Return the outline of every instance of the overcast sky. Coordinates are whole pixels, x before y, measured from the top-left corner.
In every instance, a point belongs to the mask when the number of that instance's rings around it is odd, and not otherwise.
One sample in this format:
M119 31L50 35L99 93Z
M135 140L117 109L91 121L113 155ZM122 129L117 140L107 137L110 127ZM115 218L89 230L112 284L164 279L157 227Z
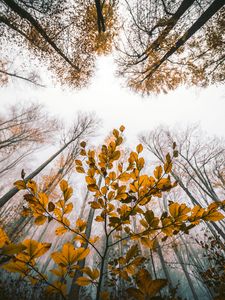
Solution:
M191 123L200 123L203 130L213 135L225 136L225 90L221 87L210 87L206 89L194 89L180 88L175 91L165 95L142 97L122 87L118 79L114 75L114 69L112 57L100 58L97 67L97 72L90 86L80 91L64 89L58 87L34 89L32 85L18 84L18 80L12 85L0 89L1 111L10 103L21 102L30 102L30 101L43 103L49 111L68 121L73 119L77 111L94 111L102 120L102 126L100 130L100 135L101 139L108 134L111 129L124 124L126 128L126 134L129 144L137 143L137 134L143 131L150 130L160 124L171 126L184 126Z

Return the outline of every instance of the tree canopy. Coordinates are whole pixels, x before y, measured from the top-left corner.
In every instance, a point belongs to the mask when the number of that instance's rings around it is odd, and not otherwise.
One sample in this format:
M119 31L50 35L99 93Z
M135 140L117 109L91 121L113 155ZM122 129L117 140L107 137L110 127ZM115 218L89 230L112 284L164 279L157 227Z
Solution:
M51 70L57 80L64 84L77 87L81 87L87 84L94 73L96 56L111 53L115 54L118 72L126 81L127 85L134 90L143 94L165 92L172 90L181 85L189 85L206 86L210 84L220 83L224 82L224 61L225 57L224 48L224 21L225 9L223 0L182 0L170 1L164 0L118 1L114 0L102 1L81 1L77 0L69 1L26 1L6 0L1 2L0 28L2 44L15 44L37 58ZM1 72L5 77L12 76L27 77L7 70L7 55L1 62Z

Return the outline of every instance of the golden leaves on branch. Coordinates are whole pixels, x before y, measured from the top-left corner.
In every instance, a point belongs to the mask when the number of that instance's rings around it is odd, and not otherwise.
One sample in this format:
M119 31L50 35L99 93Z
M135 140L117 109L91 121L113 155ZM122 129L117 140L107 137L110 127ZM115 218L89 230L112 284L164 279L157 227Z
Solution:
M165 240L169 237L181 232L188 234L190 229L194 227L202 221L218 221L224 218L223 214L219 210L224 206L224 202L213 203L205 208L198 206L190 207L183 203L169 201L168 211L158 214L151 202L154 198L158 203L163 194L176 187L176 182L172 182L170 174L173 167L173 160L176 155L176 145L173 145L172 154L167 154L164 163L156 166L150 174L146 170L146 161L141 155L144 147L140 144L126 156L122 148L124 125L118 129L113 130L110 139L101 146L99 150L87 149L86 144L82 144L82 161L76 158L75 162L77 175L82 177L89 191L93 194L93 200L87 203L96 212L94 221L101 227L103 227L108 237L113 233L113 244L107 244L108 249L119 243L125 243L129 247L125 256L117 257L108 265L109 272L113 277L132 282L131 277L137 285L127 290L128 295L138 299L152 299L166 284L166 280L162 279L153 280L148 272L144 267L145 258L139 254L137 242L148 249L155 250L157 246L157 240ZM58 292L64 294L66 290L67 277L74 277L75 271L80 268L78 262L84 260L90 252L89 247L96 251L102 260L103 254L95 246L100 236L90 237L85 230L90 226L88 221L80 219L69 219L68 215L74 211L74 206L69 200L74 192L66 180L62 180L59 185L62 193L61 197L56 201L52 202L46 194L38 192L38 185L34 181L14 183L20 188L27 191L24 198L37 225L43 224L47 221L53 220L58 223L55 234L60 235L70 232L74 234L71 242L64 244L60 251L52 252L51 257L58 267L50 271L60 279L53 282L53 286L49 286L47 290L50 294ZM26 275L35 264L35 259L45 254L51 245L29 240L22 242L24 249L19 246L10 245L4 233L0 230L0 244L3 248L2 253L12 253L18 259L14 268L11 262L8 266L8 270ZM81 286L92 284L98 285L98 280L102 275L99 270L86 266L80 270L83 274L76 279L76 283ZM132 218L136 219L136 231L132 227ZM73 243L81 246L76 248Z

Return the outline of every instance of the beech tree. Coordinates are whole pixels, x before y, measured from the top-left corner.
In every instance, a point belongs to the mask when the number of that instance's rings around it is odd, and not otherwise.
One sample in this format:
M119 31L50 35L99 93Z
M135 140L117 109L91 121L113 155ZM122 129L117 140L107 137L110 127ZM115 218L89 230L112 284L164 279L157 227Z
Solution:
M130 17L128 22L124 21L124 33L118 46L120 53L118 60L118 73L122 76L126 78L128 86L134 90L144 94L164 92L175 89L182 84L187 85L193 85L206 86L213 83L220 83L224 81L224 49L223 45L224 41L224 0L209 1L181 0L171 2L166 0L158 1L144 1L126 2Z
M171 174L188 197L194 204L204 203L208 204L212 201L220 201L224 196L224 192L223 188L220 188L221 184L215 186L213 175L218 161L223 162L225 156L224 141L220 140L217 138L202 138L202 134L199 128L194 126L183 131L174 131L161 127L157 128L146 135L141 136L140 139L150 152L162 162L165 154L168 150L172 148L175 140L177 147L177 154L179 156L175 163L174 168ZM223 230L216 224L212 223L213 226L218 234L224 239L225 237ZM217 171L222 172L223 168L223 164L219 163L220 171L219 170L217 165ZM196 195L200 195L197 200ZM219 178L217 182L221 182Z
M42 109L40 105L35 104L31 104L27 106L13 105L6 109L7 115L2 113L0 116L0 166L1 164L0 173L0 177L4 176L7 174L24 160L27 156L36 151L42 146L47 143L47 140L50 141L53 134L58 128L58 121L50 116Z
M154 299L167 284L167 280L162 278L153 279L144 265L146 258L140 252L138 245L139 240L143 246L151 249L156 238L164 241L171 238L179 232L183 232L187 234L203 220L207 222L223 220L224 216L219 210L224 206L224 201L213 202L208 206L204 208L198 205L189 208L185 203L171 202L166 213L159 214L154 208L153 200L160 197L176 187L176 182L172 181L170 175L177 152L176 147L173 147L171 154L167 153L163 163L155 167L152 176L144 172L145 160L141 155L143 147L140 143L134 151L130 152L127 159L119 160L123 153L121 146L123 139L124 126L120 126L120 130L114 129L113 134L114 138L107 144L103 144L100 151L88 149L85 142L81 142L81 159L75 160L76 172L85 177L87 188L93 195L93 201L89 202L91 208L95 211L94 216L102 230L103 247L99 248L96 243L100 236L87 235L88 221L77 219L69 220L68 214L75 208L71 201L73 190L66 180L59 182L62 195L57 201L51 201L46 193L40 192L37 183L32 180L26 181L22 178L14 183L17 188L25 191L24 198L27 204L27 208L33 217L36 225L40 226L47 222L56 222L59 226L55 232L56 236L61 236L68 232L73 233L73 237L70 241L63 244L61 248L50 254L56 266L51 270L55 277L53 281L49 281L48 277L39 270L37 259L47 253L51 247L51 243L41 243L31 239L27 239L18 244L11 243L4 231L1 228L1 246L2 268L10 272L18 273L35 286L42 287L48 295L56 295L63 299L75 299L75 295L71 291L74 287L74 283L69 287L70 278L74 278L78 269L83 275L75 279L78 286L86 286L93 285L96 289L96 299L109 299L110 295L109 291L103 288L104 272L107 268L110 281L114 284L114 294L117 294L119 277L126 281L126 287L122 291L121 298L140 299ZM107 260L107 255L110 249L116 249L122 242L126 242L126 255L114 257L112 261ZM99 262L98 267L92 267L87 264L81 267L80 263L90 256L91 251L95 251ZM132 218L136 218L138 227L135 232L132 227ZM96 184L101 177L103 183Z
M69 85L79 87L86 85L93 73L96 54L108 53L111 49L112 40L116 31L116 8L115 1L95 1L95 3L89 0L85 1L76 0L72 1L60 1L56 0L45 3L45 1L40 2L7 0L8 1L1 1L0 30L2 42L6 45L13 42L17 45L25 49L32 55L39 59L42 65L46 65L60 82Z
M12 82L14 78L15 79L22 81L21 80L38 87L44 87L44 86L41 82L41 81L40 77L38 73L34 71L24 72L24 68L22 71L15 70L15 68L11 66L13 65L12 62L0 60L0 86L4 86L10 83L10 78ZM10 68L9 66L10 64Z

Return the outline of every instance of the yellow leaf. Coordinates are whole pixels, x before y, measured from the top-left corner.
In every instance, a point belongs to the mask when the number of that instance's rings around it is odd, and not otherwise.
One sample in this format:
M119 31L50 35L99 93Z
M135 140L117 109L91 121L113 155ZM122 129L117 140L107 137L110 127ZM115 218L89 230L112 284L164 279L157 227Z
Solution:
M81 271L89 276L93 281L98 278L100 273L98 269L93 269L92 271L90 267L86 267L81 270Z
M65 233L65 231L66 233L68 229L64 228L66 227L61 226L61 227L56 228L55 233L57 235L61 235Z
M9 243L9 239L7 235L4 230L0 227L0 248L1 248L5 245Z
M76 169L77 172L80 173L85 173L85 171L83 167L79 166L77 166Z
M78 261L82 260L90 253L90 249L88 247L87 249L80 247L82 248L78 248L76 251L76 260Z
M62 267L60 265L58 269L54 269L50 270L50 272L59 277L61 277L65 276L65 275L67 272L67 268L66 267Z
M85 277L78 277L76 281L76 283L80 286L86 286L90 284L91 282L91 280L89 278Z
M108 190L106 186L103 186L101 189L101 193L104 195L106 195L106 194Z
M136 244L132 246L128 251L126 255L126 261L129 262L129 260L138 254L138 248L137 244Z
M51 245L50 243L40 243L34 240L28 239L22 242L22 243L26 248L24 252L26 254L31 258L33 259L41 256L47 251L48 251Z
M114 152L111 158L113 160L118 160L119 159L121 154L119 150L118 150Z
M179 204L175 202L176 203L171 203L173 204L169 205L169 210L171 215L175 218L179 215L179 209L180 205Z
M156 243L156 241L155 240L151 240L151 239L145 237L141 237L140 242L141 240L142 245L150 249L155 249Z
M85 156L86 156L86 152L83 148L82 150L81 148L80 155Z
M154 171L154 175L156 179L161 179L159 178L163 175L162 174L163 171L161 166L157 166Z
M172 163L170 162L169 164L167 161L164 165L164 170L166 174L170 173L172 169Z
M113 171L108 174L110 175L108 175L111 180L115 180L116 178L116 173Z
M145 300L145 295L144 297L143 291L142 293L139 289L135 288L131 288L133 287L129 288L126 290L128 294L129 295L133 298L139 300Z
M121 125L119 129L122 133L125 129L125 126Z
M7 270L9 272L14 272L22 274L26 274L26 273L28 269L27 265L25 263L17 261L9 261L11 262L7 263L0 267L3 268L5 270Z
M51 243L39 243L39 244L35 253L35 258L38 257L42 256L43 255L50 249L51 245Z
M97 185L95 184L91 184L87 186L88 190L92 192L95 192L99 190Z
M132 162L133 164L133 162L138 160L138 156L136 152L131 152L130 155L129 162Z
M10 245L5 245L2 250L1 253L3 255L13 255L18 253L26 249L26 248L27 247L22 244L8 244Z
M116 141L117 146L121 144L122 144L123 140L124 139L120 136L119 136Z
M104 220L104 218L100 216L96 216L95 221L98 222L103 222Z
M39 243L37 241L29 239L23 241L23 245L26 246L26 252L29 256L30 257L35 257L35 254L37 250L38 246Z
M98 209L102 208L99 202L94 201L90 203L90 206L94 209Z
M116 129L113 130L113 134L117 139L119 135L119 131Z
M126 173L122 173L118 178L119 180L123 182L127 182L131 177L130 174L125 172Z
M72 193L73 195L73 191L72 187L68 187L66 191L64 193L64 200L67 201L70 197L71 199Z
M55 252L51 254L52 257L55 262L56 263L61 265L66 266L75 262L75 258L76 252L73 245L71 243L68 243L64 244L61 251L59 252Z
M64 214L67 214L71 212L73 208L73 205L74 204L70 203L66 205L64 209Z
M48 196L44 193L39 193L38 195L39 199L38 197L40 203L42 206L42 207L46 209L48 204Z
M205 209L197 205L192 209L191 216L189 217L189 221L193 223L193 224L197 224L201 221L200 220L202 217L205 211Z
M50 287L49 285L46 289L46 293L52 294L57 293L59 293L60 290L61 292L65 297L67 291L66 286L66 284L60 281L54 281Z
M75 163L77 166L82 166L82 164L81 160L77 160L76 158Z
M29 180L26 186L27 186L27 188L31 189L34 194L36 194L37 190L37 185L35 181L31 180Z
M137 186L134 184L130 184L130 190L135 193L136 192L138 192L138 186Z
M115 192L111 191L108 193L108 200L112 200L114 198L115 194Z
M179 154L177 150L174 150L173 155L175 158L178 157Z
M46 222L48 218L46 216L42 215L40 216L39 216L36 218L35 219L34 223L37 225L41 225L45 223Z
M143 147L142 144L139 144L136 148L137 153L141 153L143 151Z
M99 277L100 273L98 269L93 269L92 272L92 277L90 277L94 280L95 280Z
M204 217L202 218L206 221L219 221L223 219L224 219L224 215L221 213L217 211L210 211L209 214L208 214Z
M62 252L53 252L51 255L51 256L55 263L61 266L67 267L66 266L68 265L68 261L66 259L61 253Z
M169 218L165 218L161 221L162 223L162 228L163 226L162 232L166 234L167 236L171 236L173 233L174 227L171 223L171 220Z
M26 189L26 185L25 181L21 180L17 180L19 181L14 182L14 184L17 188L18 190L22 190Z
M78 218L76 222L76 226L78 227L80 231L83 231L85 229L86 225L86 221L83 220Z
M115 198L117 200L124 200L129 196L125 193L120 193L122 194L118 194Z
M60 183L60 188L62 192L65 192L67 190L68 186L68 185L67 181L63 179Z
M99 236L94 236L89 239L90 243L94 244L95 243L100 239Z
M92 177L88 176L86 176L85 179L87 184L90 185L95 185L96 183L96 179Z

